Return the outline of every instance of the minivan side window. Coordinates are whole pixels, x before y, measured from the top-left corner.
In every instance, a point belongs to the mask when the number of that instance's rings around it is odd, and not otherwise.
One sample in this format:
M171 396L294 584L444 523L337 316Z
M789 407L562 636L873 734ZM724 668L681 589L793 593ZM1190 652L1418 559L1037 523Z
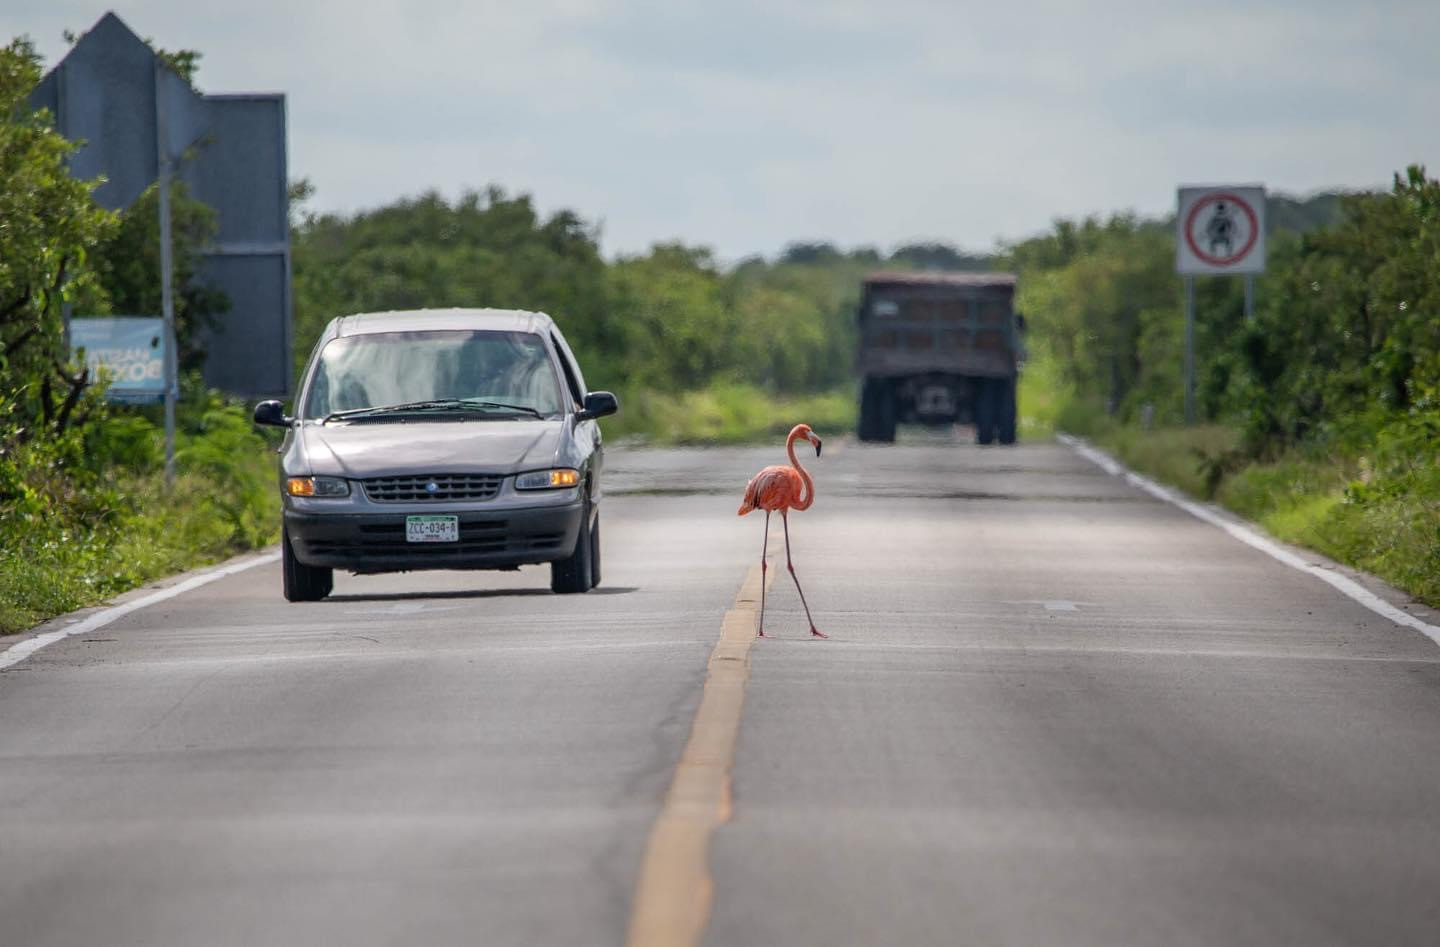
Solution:
M558 355L567 386L577 406L584 405L584 395L578 377L578 371L572 363L567 348L558 336L552 334L552 342Z

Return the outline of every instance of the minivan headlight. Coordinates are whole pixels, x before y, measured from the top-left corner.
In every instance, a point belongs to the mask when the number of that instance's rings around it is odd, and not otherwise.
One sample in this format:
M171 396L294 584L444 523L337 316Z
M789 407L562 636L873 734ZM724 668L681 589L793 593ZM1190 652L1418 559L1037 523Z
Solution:
M343 478L323 476L309 476L287 478L286 490L289 495L299 497L344 497L350 494L350 483Z
M519 474L516 478L516 488L520 490L533 490L572 487L577 486L580 481L580 475L577 470L569 468L558 468L549 470L536 471Z

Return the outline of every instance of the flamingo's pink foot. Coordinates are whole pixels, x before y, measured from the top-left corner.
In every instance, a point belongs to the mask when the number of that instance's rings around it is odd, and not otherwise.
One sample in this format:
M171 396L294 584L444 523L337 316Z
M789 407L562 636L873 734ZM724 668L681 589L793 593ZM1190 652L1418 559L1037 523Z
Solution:
M763 630L763 627L757 631L757 637L768 637Z
M811 631L812 636L824 639L828 639L828 635L820 631L812 626Z

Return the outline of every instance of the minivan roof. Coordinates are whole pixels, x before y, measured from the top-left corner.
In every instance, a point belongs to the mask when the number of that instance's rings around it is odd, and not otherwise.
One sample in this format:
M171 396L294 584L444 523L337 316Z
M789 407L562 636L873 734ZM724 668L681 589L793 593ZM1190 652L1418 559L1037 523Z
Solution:
M544 332L553 327L553 321L547 314L531 311L482 308L449 308L445 309L425 309L356 314L337 318L334 329L336 337L399 331L491 330L503 331Z

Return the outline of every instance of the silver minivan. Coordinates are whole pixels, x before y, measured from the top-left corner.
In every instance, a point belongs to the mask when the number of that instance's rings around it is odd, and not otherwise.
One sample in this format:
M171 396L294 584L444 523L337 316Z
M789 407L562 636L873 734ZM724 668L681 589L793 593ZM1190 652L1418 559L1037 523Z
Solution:
M333 319L320 338L301 377L294 417L285 415L281 401L264 401L255 407L254 422L287 429L280 451L279 478L283 507L283 592L288 601L316 601L331 593L335 568L363 574L428 569L515 569L524 564L551 563L551 588L558 593L583 593L601 582L600 510L603 445L597 420L619 408L613 393L587 390L581 370L557 325L544 313L485 309L446 309L352 315Z

